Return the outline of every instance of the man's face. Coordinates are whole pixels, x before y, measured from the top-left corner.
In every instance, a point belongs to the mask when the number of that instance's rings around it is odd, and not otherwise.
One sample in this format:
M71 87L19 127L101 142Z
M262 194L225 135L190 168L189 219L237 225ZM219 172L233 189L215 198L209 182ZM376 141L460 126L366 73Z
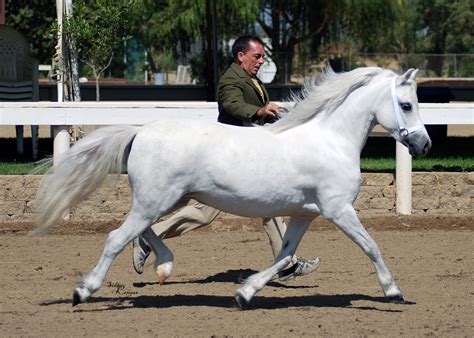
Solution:
M247 73L252 77L256 77L260 67L264 62L264 50L263 46L256 42L250 41L249 46L250 48L245 52L239 52L237 56L239 63L240 67Z

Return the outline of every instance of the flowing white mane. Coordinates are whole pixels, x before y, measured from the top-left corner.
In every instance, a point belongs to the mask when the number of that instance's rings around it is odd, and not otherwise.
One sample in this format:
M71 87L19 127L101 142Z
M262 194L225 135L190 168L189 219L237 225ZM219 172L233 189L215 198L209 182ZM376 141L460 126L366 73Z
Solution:
M296 103L283 118L272 124L264 126L265 128L274 133L279 133L304 123L323 110L333 111L338 108L353 91L361 87L366 85L377 75L385 71L382 68L374 67L359 68L345 73L336 73L328 66L320 78L310 80L305 83L301 92L297 94L292 95L291 100Z

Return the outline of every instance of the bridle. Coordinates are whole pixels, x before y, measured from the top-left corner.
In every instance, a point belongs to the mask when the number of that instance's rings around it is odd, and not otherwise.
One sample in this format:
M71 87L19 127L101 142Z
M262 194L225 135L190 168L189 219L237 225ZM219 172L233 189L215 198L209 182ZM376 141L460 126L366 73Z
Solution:
M395 113L397 119L399 132L401 137L405 138L410 134L416 131L424 128L424 126L420 121L417 125L410 127L406 127L403 121L402 114L400 107L399 102L396 95L396 81L398 76L396 76L392 78L391 85L391 93L393 106Z

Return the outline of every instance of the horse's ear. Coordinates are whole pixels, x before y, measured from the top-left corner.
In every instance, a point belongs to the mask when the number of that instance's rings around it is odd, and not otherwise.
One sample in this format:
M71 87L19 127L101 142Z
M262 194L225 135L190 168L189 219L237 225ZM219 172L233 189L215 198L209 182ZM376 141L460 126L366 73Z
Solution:
M410 69L406 71L403 75L400 76L401 79L401 83L407 82L411 80L414 81L419 70L417 69L410 68Z

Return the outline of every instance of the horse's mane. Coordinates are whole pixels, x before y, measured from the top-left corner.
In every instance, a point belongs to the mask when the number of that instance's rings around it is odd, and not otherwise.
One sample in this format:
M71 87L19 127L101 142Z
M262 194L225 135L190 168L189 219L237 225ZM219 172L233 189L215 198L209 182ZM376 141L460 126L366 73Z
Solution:
M296 103L294 107L290 108L287 114L275 123L267 125L264 128L274 133L279 133L306 122L323 110L331 112L338 108L352 92L359 88L368 84L372 78L384 71L382 68L374 67L359 68L345 73L336 73L328 66L319 78L306 81L301 92L297 94L293 93L290 100Z

